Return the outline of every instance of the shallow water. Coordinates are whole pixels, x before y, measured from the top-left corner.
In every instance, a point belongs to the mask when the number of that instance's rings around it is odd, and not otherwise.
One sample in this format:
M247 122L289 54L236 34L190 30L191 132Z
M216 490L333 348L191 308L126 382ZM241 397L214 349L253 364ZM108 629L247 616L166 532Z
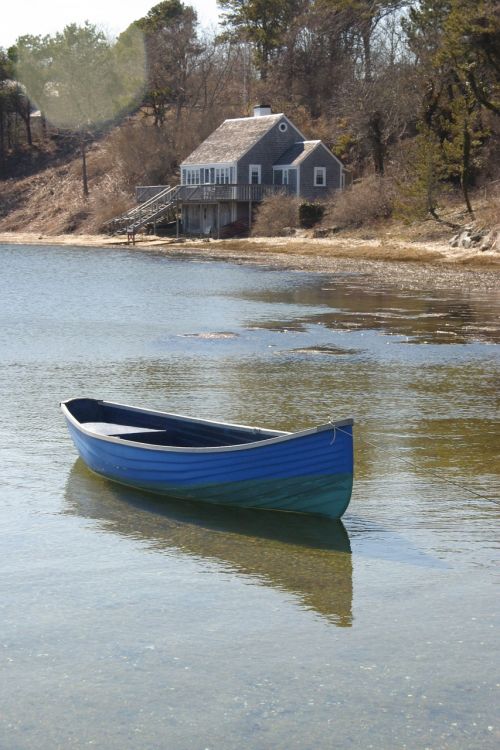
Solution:
M322 275L180 259L123 250L1 246L0 308L1 616L0 743L1 750L46 750L89 747L191 750L377 748L496 748L498 744L497 601L492 574L498 559L498 382L500 355L499 274L428 266L339 261L336 274ZM76 456L57 407L60 399L86 395L211 418L290 430L335 418L356 418L356 478L352 501L342 524L311 518L214 508L163 500L113 485L89 473Z

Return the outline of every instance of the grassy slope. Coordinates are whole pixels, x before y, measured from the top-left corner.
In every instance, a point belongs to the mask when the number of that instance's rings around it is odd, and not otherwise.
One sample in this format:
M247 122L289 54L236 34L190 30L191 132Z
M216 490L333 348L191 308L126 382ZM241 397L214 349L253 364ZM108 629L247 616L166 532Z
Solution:
M74 151L63 156L53 157L52 162L31 174L18 178L11 178L0 182L0 232L28 232L56 235L71 232L97 232L105 219L120 213L133 203L133 197L115 189L113 170L106 148L106 140L94 143L88 150L87 165L90 196L88 200L84 200L82 188L82 165L80 155Z

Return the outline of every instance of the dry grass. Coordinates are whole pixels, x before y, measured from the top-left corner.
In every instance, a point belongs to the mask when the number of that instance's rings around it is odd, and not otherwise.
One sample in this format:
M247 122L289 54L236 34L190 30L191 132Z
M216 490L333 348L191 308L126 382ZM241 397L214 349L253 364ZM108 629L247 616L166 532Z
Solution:
M500 181L497 181L479 190L476 199L474 208L477 222L486 227L490 227L496 229L500 229Z
M48 168L37 174L17 181L9 180L1 185L2 201L5 207L0 223L0 230L5 231L24 231L43 232L49 234L57 234L75 230L88 215L88 207L82 196L81 179L77 171L78 161L63 166Z
M121 192L121 199L119 204L108 176L90 177L89 184L91 192L89 200L83 198L80 160L75 160L62 167L49 168L35 175L16 181L11 180L1 185L2 202L8 207L0 221L0 231L27 231L55 235L73 232L97 231L103 220L119 213L132 204L132 197Z
M172 175L175 159L163 133L142 121L136 122L132 121L114 130L102 141L94 143L88 150L87 165L90 196L88 200L84 200L82 188L82 170L80 157L70 156L65 164L49 167L33 175L17 180L0 181L0 231L29 231L52 235L74 232L89 233L101 231L106 221L122 213L134 203L134 187L139 184L164 184Z

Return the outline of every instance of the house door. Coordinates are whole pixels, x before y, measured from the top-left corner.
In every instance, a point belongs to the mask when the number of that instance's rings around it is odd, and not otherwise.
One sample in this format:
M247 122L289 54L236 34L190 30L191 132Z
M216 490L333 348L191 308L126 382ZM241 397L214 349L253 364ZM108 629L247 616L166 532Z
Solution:
M296 193L297 187L297 170L295 169L289 169L288 172L288 184L290 192L294 194Z
M287 186L288 190L293 194L295 194L297 189L297 172L296 168L285 168L281 169L274 169L274 184L277 184Z
M215 233L217 229L216 223L217 221L216 206L211 204L201 205L201 222L200 220L202 234L207 235L207 236L211 233Z

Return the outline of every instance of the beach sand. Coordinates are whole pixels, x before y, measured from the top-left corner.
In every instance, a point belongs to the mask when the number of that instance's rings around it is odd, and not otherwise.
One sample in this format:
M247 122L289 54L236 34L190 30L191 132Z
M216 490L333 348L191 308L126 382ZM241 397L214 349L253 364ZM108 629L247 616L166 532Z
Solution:
M305 237L286 237L209 240L188 239L179 241L173 238L137 235L135 245L128 245L136 250L162 252L169 255L201 256L206 259L214 259L284 268L325 272L331 271L337 258L429 263L475 266L492 270L500 269L500 253L492 250L482 252L477 249L452 248L447 242L411 242L393 239L365 239L350 236L324 239ZM76 234L53 235L25 232L0 232L0 244L58 245L98 248L128 246L126 238L104 235Z

